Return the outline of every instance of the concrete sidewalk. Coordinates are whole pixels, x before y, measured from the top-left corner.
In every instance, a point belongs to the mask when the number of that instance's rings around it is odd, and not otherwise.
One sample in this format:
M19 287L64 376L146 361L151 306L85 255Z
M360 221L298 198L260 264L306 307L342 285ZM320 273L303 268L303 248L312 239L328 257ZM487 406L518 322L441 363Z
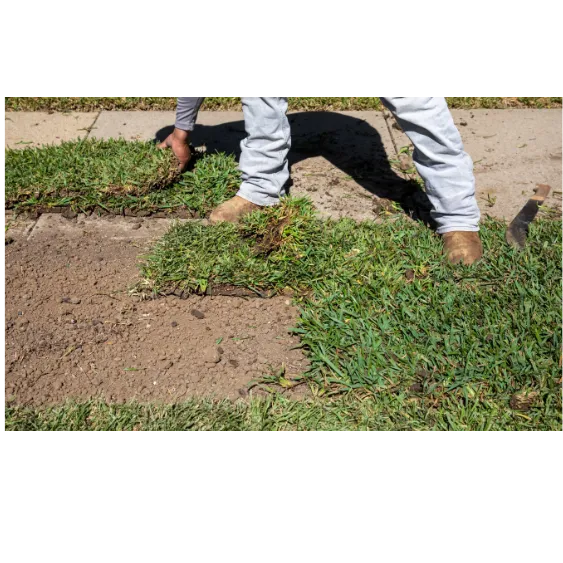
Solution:
M290 114L293 139L291 161L294 186L292 193L307 195L313 200L323 215L335 217L348 216L357 219L373 218L378 196L386 197L386 186L391 189L401 171L397 165L398 153L402 147L409 146L408 140L391 118L380 112L299 112ZM477 196L482 213L510 220L532 195L536 183L548 183L553 189L547 205L560 210L562 183L562 110L452 110L453 115L462 135L466 149L473 157L477 182ZM17 149L81 138L124 138L128 140L149 140L163 137L171 130L174 119L174 112L135 112L104 111L95 113L50 114L38 112L10 112L6 114L6 146ZM239 145L245 134L242 112L201 112L192 139L194 146L206 145L208 151L222 151L239 153Z

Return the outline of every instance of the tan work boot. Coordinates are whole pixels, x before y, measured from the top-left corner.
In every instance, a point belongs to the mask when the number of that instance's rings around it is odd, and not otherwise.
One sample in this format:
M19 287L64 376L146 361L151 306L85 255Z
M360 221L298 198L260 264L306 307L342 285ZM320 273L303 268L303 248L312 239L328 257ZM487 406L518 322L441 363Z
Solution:
M238 196L236 196L231 199L218 206L211 214L209 218L210 223L215 224L223 222L237 223L242 218L252 212L261 208L261 207L247 200Z
M479 234L478 232L453 231L443 234L444 253L449 261L453 264L463 263L465 265L471 265L481 258L483 254L483 249Z

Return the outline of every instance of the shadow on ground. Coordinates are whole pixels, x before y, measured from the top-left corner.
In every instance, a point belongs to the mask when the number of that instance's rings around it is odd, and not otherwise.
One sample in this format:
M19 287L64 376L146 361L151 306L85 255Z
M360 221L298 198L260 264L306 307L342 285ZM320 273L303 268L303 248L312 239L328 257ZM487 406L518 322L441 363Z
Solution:
M292 148L289 155L290 167L308 158L323 157L373 196L398 203L406 214L434 228L429 212L431 206L425 194L416 182L404 179L395 172L391 166L379 132L367 122L352 116L330 112L302 112L288 115L292 131ZM208 152L225 152L240 157L240 144L246 134L243 120L211 126L197 125L191 136L191 141L194 146L205 145ZM159 142L165 139L174 129L173 125L160 129L155 136L155 140Z

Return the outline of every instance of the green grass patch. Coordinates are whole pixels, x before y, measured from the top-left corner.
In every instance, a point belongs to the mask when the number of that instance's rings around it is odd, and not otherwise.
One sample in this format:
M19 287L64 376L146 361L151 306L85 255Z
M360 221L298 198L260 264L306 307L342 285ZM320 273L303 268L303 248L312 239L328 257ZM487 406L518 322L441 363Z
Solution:
M87 111L110 110L175 110L177 98L168 97L14 97L6 97L5 102L5 111ZM472 109L487 108L493 109L516 108L560 108L562 103L562 97L454 97L446 99L452 108ZM381 110L382 106L379 97L289 97L289 110L329 111ZM207 97L204 103L202 110L241 110L240 97Z
M438 402L433 397L400 390L362 397L355 393L328 399L317 398L293 401L279 395L234 402L228 400L194 399L175 405L165 405L130 403L122 405L109 404L97 401L74 403L43 408L35 408L7 405L5 413L5 429L13 431L199 431L274 431L418 430L562 430L557 404L548 402L525 413L512 410L501 396L497 399L466 396L445 398Z
M235 194L241 182L234 157L221 154L207 155L195 161L194 169L181 175L177 175L177 162L172 152L160 150L152 142L130 142L123 140L84 140L63 143L59 145L19 150L6 150L5 173L6 207L22 211L65 207L84 212L99 209L121 214L126 210L151 212L188 210L194 214L204 215L217 205Z
M262 292L290 287L297 293L302 314L295 328L311 360L311 370L306 376L317 385L320 395L339 390L366 390L377 395L393 393L406 394L410 388L440 404L447 401L509 406L514 394L521 393L532 398L529 405L541 412L548 408L555 425L561 422L560 354L561 350L561 222L542 220L532 225L528 246L522 253L510 248L504 241L505 223L487 220L481 228L486 258L477 266L454 268L443 261L440 239L425 227L401 217L378 224L367 222L358 224L350 220L320 221L308 201L287 199L283 205L253 214L241 226L223 225L207 228L193 224L175 225L143 262L140 289L153 295L175 291L202 292L214 285L232 284Z

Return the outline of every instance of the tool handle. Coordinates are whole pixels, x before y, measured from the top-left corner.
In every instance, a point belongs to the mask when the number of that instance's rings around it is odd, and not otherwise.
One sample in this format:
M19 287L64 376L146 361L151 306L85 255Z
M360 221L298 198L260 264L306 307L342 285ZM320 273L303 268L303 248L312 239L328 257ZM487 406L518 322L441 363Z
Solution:
M535 191L535 196L531 198L532 200L537 201L544 201L548 196L551 190L551 186L544 184L538 184L534 191Z

